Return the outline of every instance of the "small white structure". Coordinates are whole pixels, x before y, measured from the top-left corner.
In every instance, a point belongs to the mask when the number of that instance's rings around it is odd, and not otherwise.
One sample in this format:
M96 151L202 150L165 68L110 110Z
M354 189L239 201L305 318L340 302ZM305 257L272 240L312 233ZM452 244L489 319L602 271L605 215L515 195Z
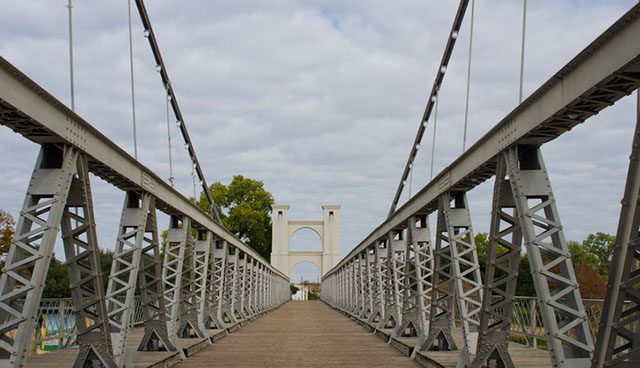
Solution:
M299 301L308 300L309 291L309 287L297 285L295 286L299 288L298 289L295 294L292 295L292 300L297 300Z
M323 205L323 219L319 221L289 221L289 205L274 204L272 216L272 243L271 264L289 278L293 267L300 262L308 261L316 265L323 276L340 261L339 229L339 205ZM304 228L309 229L317 233L321 239L322 249L318 251L290 250L290 239L295 232Z

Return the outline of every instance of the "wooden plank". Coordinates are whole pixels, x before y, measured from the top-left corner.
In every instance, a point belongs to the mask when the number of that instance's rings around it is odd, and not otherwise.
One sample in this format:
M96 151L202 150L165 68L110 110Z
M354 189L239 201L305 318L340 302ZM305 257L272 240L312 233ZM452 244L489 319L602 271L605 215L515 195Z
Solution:
M181 361L179 352L158 352L136 351L144 332L143 328L136 328L131 333L127 342L127 349L132 358L135 368L165 368L173 366ZM27 358L26 368L48 368L71 367L77 356L79 350L76 346L62 350L43 353L33 357Z
M354 323L347 317L333 310L324 303L317 301L293 301L285 304L266 318L262 318L217 342L198 354L181 363L177 367L187 368L198 367L356 367L420 367L414 360L404 356L363 328Z
M515 366L519 368L547 368L552 366L548 352L543 350L530 348L514 343L510 343L509 348L510 354ZM460 359L460 350L454 351L426 351L416 352L415 360L425 367L432 368L454 368ZM452 336L459 349L462 349L462 332L459 328L452 331Z

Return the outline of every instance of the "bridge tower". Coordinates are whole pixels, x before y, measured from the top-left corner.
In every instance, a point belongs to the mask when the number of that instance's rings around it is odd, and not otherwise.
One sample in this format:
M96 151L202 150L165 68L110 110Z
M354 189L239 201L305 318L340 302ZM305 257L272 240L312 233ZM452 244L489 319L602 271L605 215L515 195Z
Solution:
M307 220L299 221L289 220L289 205L275 204L272 207L272 242L271 265L289 277L294 266L299 262L308 261L316 265L323 275L333 268L340 261L339 226L339 205L323 205L323 220L311 221ZM309 229L317 233L321 240L322 247L320 251L308 251L302 250L294 251L290 250L290 241L293 234L297 231L304 228Z

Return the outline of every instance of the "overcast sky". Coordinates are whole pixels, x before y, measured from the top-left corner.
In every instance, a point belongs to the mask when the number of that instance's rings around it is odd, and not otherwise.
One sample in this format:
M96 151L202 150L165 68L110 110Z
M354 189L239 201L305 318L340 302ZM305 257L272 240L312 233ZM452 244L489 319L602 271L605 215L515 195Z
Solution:
M458 1L413 0L299 1L180 1L157 0L146 3L173 85L207 180L228 183L235 173L261 180L279 203L290 204L292 219L321 219L322 204L341 204L341 254L346 254L385 218L421 117ZM580 240L597 231L615 233L634 124L635 98L627 98L543 148L567 239ZM76 112L129 152L133 151L126 1L76 0L74 9ZM473 143L517 104L522 1L477 0L469 113L469 142ZM524 87L526 97L632 6L636 0L529 0ZM67 0L0 0L0 54L63 102L69 103ZM164 91L134 6L133 31L139 160L165 178L169 177ZM435 161L436 173L461 153L469 33L467 16L441 91ZM0 206L17 217L39 147L0 126L0 168L2 175ZM100 247L113 248L124 194L94 177L92 181ZM175 185L186 196L192 195L190 163L172 118ZM487 232L490 218L491 179L469 194L475 232ZM428 181L432 131L429 127L415 166L412 185L414 193ZM297 268L294 278L316 279L316 272L309 266ZM307 250L312 237L300 235L296 245ZM55 248L59 258L63 253L60 245ZM168 221L161 216L161 228Z

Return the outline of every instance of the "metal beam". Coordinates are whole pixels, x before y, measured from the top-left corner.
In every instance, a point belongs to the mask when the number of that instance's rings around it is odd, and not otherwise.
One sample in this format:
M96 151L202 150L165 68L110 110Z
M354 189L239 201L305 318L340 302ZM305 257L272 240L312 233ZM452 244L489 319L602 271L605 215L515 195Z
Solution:
M271 269L270 264L255 251L215 221L157 175L151 170L143 165L114 143L78 115L72 111L0 56L0 125L4 125L36 143L56 143L67 144L87 154L89 171L124 191L148 192L156 198L157 208L169 215L190 217L193 228L210 230L218 237L255 258L262 264ZM286 280L286 276L273 268L276 274Z
M468 191L494 175L498 155L506 148L520 144L543 144L556 138L640 87L640 44L637 40L640 29L640 5L636 5L503 119L407 202L375 229L339 263L327 273L325 277L336 271L364 249L402 225L414 213L430 213L436 210L439 196L447 191Z

